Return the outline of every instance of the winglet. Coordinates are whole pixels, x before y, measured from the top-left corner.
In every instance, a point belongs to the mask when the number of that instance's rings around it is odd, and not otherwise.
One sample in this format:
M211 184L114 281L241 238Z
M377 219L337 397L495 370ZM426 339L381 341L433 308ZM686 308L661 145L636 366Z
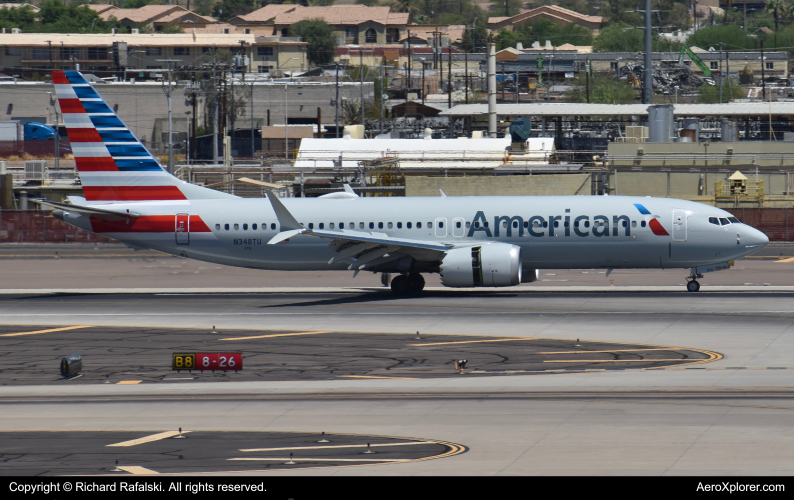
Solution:
M344 191L357 197L359 197L358 196L349 184L346 183L342 186L344 186Z
M304 228L284 206L277 196L271 192L267 192L266 194L274 210L280 226L281 231L303 230Z

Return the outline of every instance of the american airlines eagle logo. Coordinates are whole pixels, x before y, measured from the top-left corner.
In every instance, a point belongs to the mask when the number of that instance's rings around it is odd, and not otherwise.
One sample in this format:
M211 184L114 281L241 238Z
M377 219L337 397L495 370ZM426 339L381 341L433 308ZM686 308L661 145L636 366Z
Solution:
M650 211L641 204L635 203L634 205L640 213L644 215L644 219L648 224L654 234L660 236L669 236L669 234L662 225L659 221L660 216L656 215L652 215Z

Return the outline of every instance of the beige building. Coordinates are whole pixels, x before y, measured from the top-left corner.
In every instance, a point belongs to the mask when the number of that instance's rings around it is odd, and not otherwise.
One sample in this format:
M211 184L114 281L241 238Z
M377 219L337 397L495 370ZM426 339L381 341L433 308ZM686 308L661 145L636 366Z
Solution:
M158 31L168 25L177 25L182 28L198 27L217 22L214 18L207 16L201 16L183 7L176 5L148 5L135 9L124 9L108 4L87 4L85 6L97 12L102 19L107 21L115 17L124 27Z
M511 17L490 17L488 20L488 29L495 31L502 28L512 31L516 29L543 19L552 21L558 24L575 24L588 29L596 31L600 30L603 22L602 16L590 16L581 14L577 12L554 5L546 5L520 13Z
M248 14L232 18L229 24L251 28L271 27L273 36L289 36L289 26L301 21L316 19L321 19L333 27L339 46L350 44L365 45L380 45L397 43L405 36L409 13L391 13L389 7L369 7L361 5L345 5L322 7L305 7L298 5L282 5L269 5Z
M73 70L78 63L83 71L110 71L118 69L114 61L113 42L123 42L127 44L127 70L157 70L166 68L168 64L157 60L174 59L181 61L180 65L191 65L199 63L203 55L218 48L227 48L236 54L242 52L241 41L245 42L246 55L250 57L248 71L265 73L275 70L308 70L307 43L295 38L263 37L252 34L213 34L203 33L163 34L159 33L78 34L1 33L0 38L0 65L8 71L17 68L25 70Z

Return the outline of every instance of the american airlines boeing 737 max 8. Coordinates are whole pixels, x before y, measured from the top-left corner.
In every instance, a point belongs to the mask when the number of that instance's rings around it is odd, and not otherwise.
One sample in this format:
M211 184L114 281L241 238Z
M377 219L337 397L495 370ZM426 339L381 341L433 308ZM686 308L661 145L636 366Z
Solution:
M54 207L55 216L75 226L119 240L128 245L231 266L276 270L343 270L397 273L390 286L397 293L419 292L424 286L423 273L439 273L446 287L493 287L512 286L537 280L538 269L623 268L688 268L687 290L698 291L702 273L730 268L732 261L765 247L768 237L722 210L695 202L664 198L612 196L590 196L359 198L351 190L328 197L279 199L270 192L267 199L245 199L181 181L168 173L78 71L54 71L52 75L83 188L84 197L70 197L71 204L43 202Z

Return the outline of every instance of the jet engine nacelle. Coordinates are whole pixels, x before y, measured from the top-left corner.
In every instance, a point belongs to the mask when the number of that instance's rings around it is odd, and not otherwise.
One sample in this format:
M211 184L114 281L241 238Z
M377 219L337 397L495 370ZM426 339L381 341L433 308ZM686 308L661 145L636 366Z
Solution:
M497 287L518 285L522 280L522 269L521 248L517 246L503 243L487 243L478 246L459 248L448 251L441 263L440 270L443 285L449 287Z

